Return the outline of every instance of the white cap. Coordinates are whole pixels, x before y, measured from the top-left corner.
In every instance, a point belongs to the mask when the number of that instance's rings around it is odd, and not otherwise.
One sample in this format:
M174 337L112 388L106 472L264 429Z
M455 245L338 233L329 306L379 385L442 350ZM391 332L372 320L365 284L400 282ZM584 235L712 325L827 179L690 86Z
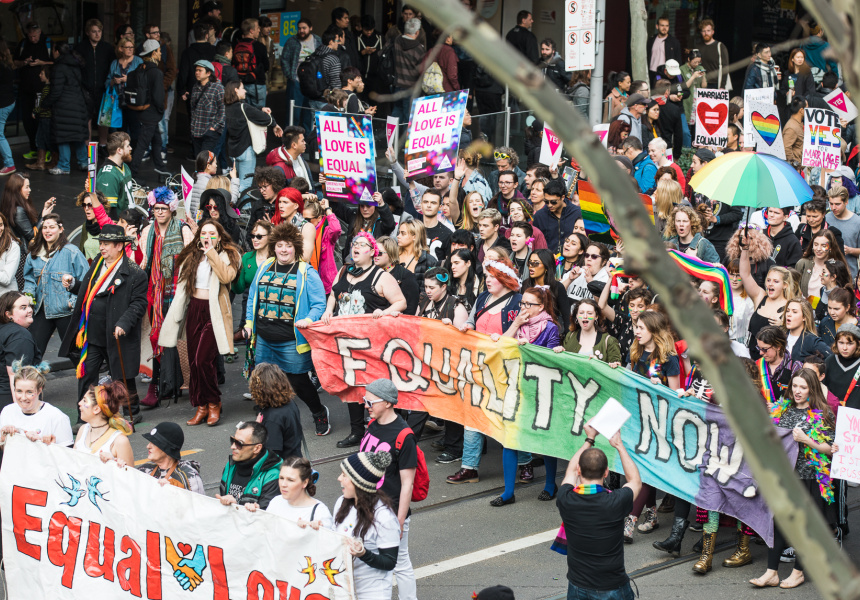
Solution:
M675 77L681 75L680 67L678 61L674 60L675 59L671 59L666 61L665 65L665 69L668 75Z
M144 42L139 56L146 56L150 54L161 47L158 41L149 39Z

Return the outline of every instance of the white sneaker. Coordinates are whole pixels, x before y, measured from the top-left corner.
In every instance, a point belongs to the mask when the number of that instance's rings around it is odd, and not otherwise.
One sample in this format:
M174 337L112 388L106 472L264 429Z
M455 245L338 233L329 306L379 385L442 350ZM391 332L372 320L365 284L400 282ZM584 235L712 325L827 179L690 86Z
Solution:
M781 562L788 563L794 562L796 557L795 554L795 549L792 547L787 547L782 553L780 559Z

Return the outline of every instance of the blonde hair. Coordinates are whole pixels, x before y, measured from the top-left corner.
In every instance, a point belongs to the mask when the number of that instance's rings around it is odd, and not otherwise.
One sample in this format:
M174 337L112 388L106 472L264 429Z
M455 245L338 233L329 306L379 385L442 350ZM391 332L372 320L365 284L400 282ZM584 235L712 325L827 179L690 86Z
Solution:
M205 189L221 189L227 191L231 191L231 181L229 177L222 175L213 175L209 180Z
M413 219L400 223L400 229L404 229L411 234L415 238L411 248L406 251L413 253L416 259L419 259L422 251L428 251L426 235L426 230L422 222ZM404 249L401 248L401 254Z
M817 334L817 330L815 326L815 321L814 312L810 303L804 297L792 297L792 299L787 302L785 309L782 314L782 325L787 331L786 315L789 304L795 303L799 305L801 310L804 325L803 328L804 332L808 332L813 334Z
M847 203L849 198L849 191L843 186L833 186L828 192L828 197L833 198L838 196L838 197L842 198L843 202Z
M784 288L782 294L783 298L787 301L802 296L799 283L794 277L788 268L777 266L773 266L768 270L767 275L770 275L771 272L776 272L780 274L784 284Z
M43 371L42 365L46 365L46 363L37 366L23 365L23 357L19 360L12 362L12 369L14 374L13 379L13 385L20 380L32 381L36 383L36 387L40 392L46 386L47 380L44 374L49 371L45 367Z
M383 236L376 240L378 245L387 255L393 266L399 263L399 247L395 239L389 236Z
M679 236L675 228L675 217L680 212L687 214L691 224L691 236L701 232L702 230L701 222L696 211L689 206L679 205L674 208L667 222L664 234L664 239L669 239Z
M667 361L670 356L676 355L675 342L670 324L666 316L656 311L646 311L640 314L639 319L651 335L655 345L655 349L651 357L657 363L661 364ZM644 353L645 347L639 343L638 338L635 338L630 349L631 364L635 365Z
M484 200L481 194L475 190L467 193L464 198L461 220L457 228L472 231L477 225L477 220L474 220L469 210L469 204L473 196L476 196L481 199L482 204L484 204Z
M671 214L676 205L679 205L683 198L683 191L679 183L673 180L662 179L658 181L656 190L654 196L657 215L662 219L668 221Z

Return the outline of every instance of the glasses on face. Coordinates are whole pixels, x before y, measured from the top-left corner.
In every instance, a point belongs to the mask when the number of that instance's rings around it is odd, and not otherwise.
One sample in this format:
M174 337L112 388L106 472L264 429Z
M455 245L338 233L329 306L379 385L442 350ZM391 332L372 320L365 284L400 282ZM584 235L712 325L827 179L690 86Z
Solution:
M268 236L266 235L268 234L251 234L251 236L250 237L255 240L260 240Z
M772 349L772 346L764 347L764 348L758 345L757 346L756 345L757 349L761 354L764 354L768 352L768 351Z
M90 202L88 203L84 203L83 206L86 209L90 208L90 210L93 206L94 205Z
M150 35L160 35L160 31L156 30L154 30L149 32Z
M502 186L507 186L514 185L514 182L512 181L499 181L499 185Z
M494 159L497 160L511 160L511 156L509 154L497 151L495 151L494 154Z
M372 408L372 406L378 403L383 402L385 401L381 399L372 400L364 396L363 401L366 407L368 408Z
M370 249L371 247L370 245L364 242L357 242L352 244L352 248L365 249Z
M533 261L529 261L527 264L528 267L536 268L541 266L543 264L539 261L535 262Z
M602 258L600 254L598 254L584 253L583 256L584 258L597 260Z
M520 301L519 305L520 309L536 307L541 306L541 304L537 303L533 303L524 301Z
M259 189L263 190L261 189L271 188L271 185L267 183L262 183L259 185Z
M134 46L132 45L127 45L122 47L123 50L128 49L134 49Z
M550 199L546 202L550 205L554 206L560 202L560 200L556 199Z
M246 447L256 445L256 443L250 442L246 443L239 440L232 436L230 436L230 443L231 447L235 446L240 450Z
M211 210L213 209L217 210L217 205L213 204L208 204L207 207L208 208Z

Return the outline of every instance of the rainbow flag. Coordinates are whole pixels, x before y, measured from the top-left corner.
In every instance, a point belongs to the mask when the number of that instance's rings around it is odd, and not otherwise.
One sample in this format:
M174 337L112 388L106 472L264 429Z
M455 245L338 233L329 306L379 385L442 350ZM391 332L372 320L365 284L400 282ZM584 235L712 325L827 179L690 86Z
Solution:
M597 241L614 245L619 238L611 219L606 213L602 200L588 181L578 180L577 189L579 197L579 203L585 228L590 239ZM643 204L648 211L652 222L654 222L652 198L645 194L640 194Z
M670 249L669 253L679 267L687 273L699 279L716 283L720 294L720 308L729 315L733 315L733 302L727 269L722 265L703 261L693 256Z

